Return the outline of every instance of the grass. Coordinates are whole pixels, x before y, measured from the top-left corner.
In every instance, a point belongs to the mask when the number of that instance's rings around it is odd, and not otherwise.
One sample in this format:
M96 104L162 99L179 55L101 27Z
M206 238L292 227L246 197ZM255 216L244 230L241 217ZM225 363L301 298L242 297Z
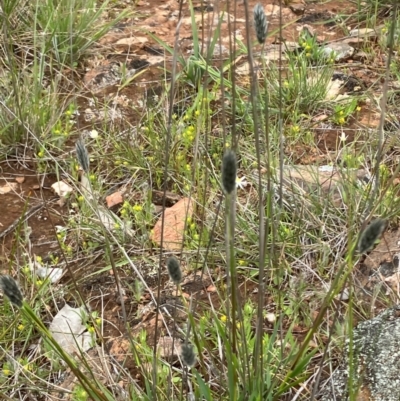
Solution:
M315 399L322 380L328 377L346 338L352 338L353 321L372 317L358 301L353 280L354 270L366 252L373 248L386 226L396 226L399 207L395 178L399 168L388 150L399 145L396 137L370 141L367 130L353 125L362 114L366 98L371 108L379 105L373 91L339 101L325 97L336 66L333 55L325 57L315 37L301 33L297 52L286 51L286 60L267 62L267 27L261 7L256 8L257 32L253 32L253 10L245 3L248 28L246 39L229 42L229 56L222 63L212 55L222 39L223 13L201 34L195 22L195 10L190 2L187 10L192 19L193 55L179 52L178 35L173 45L149 33L166 53L164 91L141 108L130 102L131 118L115 123L107 120L81 127L82 99L89 96L80 83L79 73L94 53L99 39L126 14L107 20L106 13L119 4L71 1L29 3L17 0L2 2L3 55L0 146L4 161L24 163L31 160L34 174L68 182L74 190L69 196L62 226L54 230L55 251L36 256L23 223L15 231L5 261L7 276L2 276L2 287L8 299L0 304L0 316L4 324L0 332L1 388L8 397L54 397L59 388L56 378L69 368L77 382L69 391L73 400L179 400L183 399L264 400ZM96 373L88 354L68 355L54 339L47 326L63 303L92 306L94 293L96 309L82 318L100 349L106 349L109 335L118 323L126 341L132 363L116 362L106 379ZM151 238L158 217L153 190L162 191L164 206L169 192L194 199L196 212L185 219L185 234L180 250L161 249ZM295 171L298 159L308 160L303 153L319 155L319 162L338 171L341 184L334 196L328 196L318 169L310 170L315 184L305 187L287 179L286 171ZM63 267L66 276L57 286L35 274L38 263L47 267ZM155 326L137 330L143 304L150 300L156 305ZM318 131L322 128L338 133L333 152L318 148ZM157 345L159 338L168 336L182 349L174 356L163 354ZM108 279L107 292L116 287L111 297L86 290L93 280ZM124 190L124 201L116 208L105 208L104 198L118 190ZM367 17L377 19L388 8L386 3L368 2ZM354 180L354 171L367 166L379 179L367 182ZM243 77L236 72L235 58L245 55L250 60L249 74ZM206 289L203 296L188 294L186 280L193 283L195 274ZM390 82L399 81L399 69L394 59L386 68ZM397 28L387 23L390 48L398 48ZM106 112L114 107L110 100L97 97L92 103ZM386 88L388 114L396 112L396 102ZM121 322L116 320L108 305L121 305ZM372 45L377 55L387 51L387 42ZM173 287L169 309L160 296ZM337 302L345 288L350 292L347 302ZM210 42L208 54L202 54L201 40ZM118 94L123 94L132 81L122 81ZM386 306L395 301L395 294L382 300ZM9 275L18 279L19 287L8 279ZM317 117L327 115L321 126ZM347 130L356 131L351 139Z

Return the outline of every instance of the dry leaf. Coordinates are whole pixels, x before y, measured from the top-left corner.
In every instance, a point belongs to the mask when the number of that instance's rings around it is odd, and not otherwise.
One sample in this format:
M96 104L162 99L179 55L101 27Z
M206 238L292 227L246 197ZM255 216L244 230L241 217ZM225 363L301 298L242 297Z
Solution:
M185 222L187 217L191 217L193 215L194 207L194 201L188 198L183 198L173 206L165 210L164 215L164 225L163 248L170 250L180 250L183 242ZM162 231L161 233L162 225L162 215L155 225L152 233L151 238L157 245L161 246Z
M106 197L106 199L107 207L110 208L123 202L123 199L122 192L118 191Z
M0 194L6 194L8 193L16 190L18 186L17 183L6 183L4 186L0 187Z
M17 183L21 184L25 181L25 177L21 176L22 177L16 177L15 180Z

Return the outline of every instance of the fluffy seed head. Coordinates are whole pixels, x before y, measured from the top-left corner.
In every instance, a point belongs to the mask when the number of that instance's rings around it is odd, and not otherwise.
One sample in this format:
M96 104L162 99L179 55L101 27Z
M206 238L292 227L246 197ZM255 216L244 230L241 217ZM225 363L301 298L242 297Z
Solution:
M12 277L8 276L1 276L0 279L0 287L7 298L9 298L10 302L19 308L22 307L23 299L22 293L17 283Z
M181 347L181 357L184 364L190 367L194 366L194 365L196 361L195 353L194 352L193 347L191 344L183 343Z
M236 177L237 173L236 154L231 150L229 150L224 153L222 164L222 182L223 188L228 195L233 192L236 187Z
M86 147L82 139L78 139L76 143L76 148L77 158L80 165L85 172L88 173L90 164L89 155Z
M170 257L167 261L167 267L170 278L176 285L180 283L182 279L182 274L179 262L178 261L175 257Z
M382 219L376 219L371 222L369 226L365 228L365 229L361 235L358 245L358 251L362 254L372 249L376 242L381 236L386 226L386 220Z
M268 23L264 10L263 6L259 3L257 3L253 10L254 16L254 21L256 34L258 42L261 44L265 43L266 37L267 37Z

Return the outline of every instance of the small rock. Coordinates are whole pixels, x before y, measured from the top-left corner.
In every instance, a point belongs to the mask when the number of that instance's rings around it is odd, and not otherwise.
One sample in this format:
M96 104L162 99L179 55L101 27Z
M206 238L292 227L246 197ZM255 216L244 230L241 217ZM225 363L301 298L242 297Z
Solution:
M167 336L163 336L165 337L160 337L160 338L158 342L158 348L160 357L166 360L177 360L181 352L181 344L179 339L178 338L172 339L174 338Z
M292 4L288 6L292 12L297 15L303 15L305 11L305 5L303 4Z
M5 194L16 191L18 187L17 184L18 183L8 183L3 186L0 187L0 194Z
M350 297L350 294L348 289L346 288L338 294L336 298L337 299L341 301L348 301Z
M270 323L272 324L276 322L276 315L273 313L267 313L266 316L266 320Z
M353 57L354 60L357 61L364 61L368 59L368 55L367 53L362 51L358 51Z
M328 57L330 57L333 51L335 55L335 61L338 62L345 60L349 58L353 55L354 51L354 48L346 43L340 42L336 42L328 45L325 45L322 50L324 54Z
M51 187L56 194L60 196L60 198L66 198L73 190L73 188L69 185L63 181L58 181L51 185Z
M106 199L107 207L110 208L123 202L123 197L121 192L119 191L116 192L106 197Z
M370 28L362 28L358 29L358 28L350 31L350 36L353 37L376 37L377 35L377 34L374 29Z

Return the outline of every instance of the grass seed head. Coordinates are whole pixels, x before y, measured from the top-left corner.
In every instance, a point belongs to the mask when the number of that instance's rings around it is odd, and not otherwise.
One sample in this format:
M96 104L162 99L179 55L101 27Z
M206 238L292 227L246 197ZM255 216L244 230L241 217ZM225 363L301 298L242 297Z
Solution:
M0 287L11 303L20 308L22 307L23 300L23 296L21 291L17 283L12 277L8 276L1 276L0 279Z
M358 251L362 254L372 249L376 242L381 236L386 226L386 220L380 219L374 219L370 224L362 233L358 245Z
M233 192L236 187L236 182L237 168L236 157L235 153L231 150L227 150L223 156L222 167L222 182L223 188L228 195Z
M175 257L170 257L167 261L167 267L170 278L176 285L180 283L182 279L182 274L179 262L178 261Z
M184 364L190 367L194 366L194 365L196 361L195 353L194 352L193 347L191 344L183 343L181 347L181 357Z
M80 165L85 172L88 173L90 164L89 155L86 147L82 139L78 139L76 143L76 148L77 158Z
M267 36L268 24L267 18L266 17L263 6L259 3L257 3L255 7L253 12L254 14L254 20L255 28L257 39L260 44L264 44Z

